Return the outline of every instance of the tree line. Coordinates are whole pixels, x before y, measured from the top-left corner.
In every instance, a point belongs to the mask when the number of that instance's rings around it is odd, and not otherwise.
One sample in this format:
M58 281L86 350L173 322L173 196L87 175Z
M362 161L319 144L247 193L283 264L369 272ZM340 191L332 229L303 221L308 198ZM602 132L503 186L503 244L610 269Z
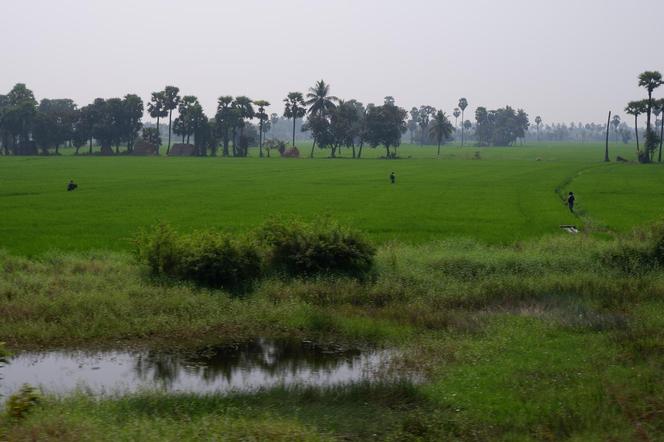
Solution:
M90 104L79 108L72 99L43 99L37 102L33 93L25 84L18 83L5 95L0 95L0 151L6 155L58 154L62 146L73 146L77 155L81 151L109 155L132 152L139 141L154 147L154 153L159 154L162 144L166 144L165 154L169 154L176 138L183 144L192 145L197 155L216 155L242 157L247 156L249 147L257 145L260 158L275 147L284 153L285 143L265 139L272 129L283 126L284 119L290 123L290 154L300 156L296 143L296 131L307 131L313 141L309 156L313 157L316 147L328 150L333 158L343 148L350 149L353 158L361 158L364 146L385 148L385 158L396 158L403 134L410 132L411 142L417 139L420 144L436 144L440 156L440 146L454 139L454 134L460 131L462 147L469 130L474 129L476 145L510 145L520 138L524 138L529 126L528 116L522 109L516 110L508 106L493 111L479 106L475 112L475 125L464 119L469 100L461 98L453 112L454 125L445 112L430 105L414 107L408 112L396 104L393 96L386 96L382 104L364 104L355 99L343 100L330 94L330 85L321 79L305 93L289 92L283 100L282 114L267 112L271 104L264 100L253 100L246 96L219 96L214 116L207 116L197 97L192 95L181 95L179 87L167 86L162 90L153 92L147 104L136 94L128 94L121 98L97 98ZM143 125L142 118L145 112L156 121L156 125ZM98 152L93 151L94 146L99 146Z

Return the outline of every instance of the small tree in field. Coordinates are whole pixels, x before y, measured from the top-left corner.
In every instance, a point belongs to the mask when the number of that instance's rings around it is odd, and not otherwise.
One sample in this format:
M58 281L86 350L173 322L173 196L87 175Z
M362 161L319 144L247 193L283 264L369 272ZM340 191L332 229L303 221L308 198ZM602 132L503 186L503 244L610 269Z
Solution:
M292 146L295 147L295 132L296 120L299 118L303 118L306 112L304 99L302 93L298 92L290 92L284 100L285 106L284 113L284 117L288 118L293 120L292 141Z
M431 136L435 139L438 145L437 156L440 157L440 148L441 144L449 139L454 129L451 123L443 111L439 110L436 115L433 121L432 127L430 128L430 132Z

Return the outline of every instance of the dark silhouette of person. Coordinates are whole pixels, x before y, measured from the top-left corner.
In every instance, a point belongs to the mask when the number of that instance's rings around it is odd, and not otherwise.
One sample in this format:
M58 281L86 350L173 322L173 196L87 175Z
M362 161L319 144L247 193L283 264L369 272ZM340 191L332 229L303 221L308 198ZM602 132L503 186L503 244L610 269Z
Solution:
M568 199L567 197L567 202L570 212L574 213L574 209L575 197L573 193L574 192L569 192Z
M67 191L72 191L76 189L77 189L78 185L73 182L75 181L71 180L70 181L67 186Z
M390 176L389 176L391 184L395 184L396 182L396 176L394 172L391 172Z

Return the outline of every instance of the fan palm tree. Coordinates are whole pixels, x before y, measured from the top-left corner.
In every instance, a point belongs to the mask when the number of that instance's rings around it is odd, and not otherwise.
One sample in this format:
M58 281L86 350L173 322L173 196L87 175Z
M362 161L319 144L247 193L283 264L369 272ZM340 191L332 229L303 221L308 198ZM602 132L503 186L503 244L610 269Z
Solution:
M295 130L296 122L297 118L302 118L306 113L305 102L302 93L298 92L290 92L284 100L285 106L284 112L283 116L289 119L293 118L292 146L295 147Z
M455 129L459 128L458 127L458 118L461 114L461 112L459 108L457 106L453 111L453 115L455 118Z
M151 100L147 105L147 109L149 114L152 118L156 118L157 122L156 130L159 134L160 118L168 116L169 111L165 107L165 94L163 90L159 92L153 92ZM159 154L159 150L160 146L157 146L157 154Z
M168 139L167 156L169 152L171 144L172 122L172 111L178 107L180 100L179 92L179 88L172 86L166 86L164 92L164 109L168 111L169 121L169 130Z
M264 100L258 100L253 103L258 107L258 111L255 116L259 119L259 157L262 158L263 156L262 146L263 138L263 132L264 124L268 119L269 117L265 111L265 108L271 104Z
M648 93L647 110L647 124L646 126L648 133L651 129L651 113L653 105L652 94L655 89L664 84L661 73L657 71L645 71L639 75L639 81L638 86L646 88Z
M468 105L468 103L467 99L462 97L459 101L458 106L461 110L462 121L464 121L464 112ZM461 147L463 147L464 143L464 129L465 125L466 124L462 125L462 134Z
M439 110L435 116L433 123L429 130L432 137L437 141L438 147L437 156L440 157L440 149L441 143L449 138L453 132L454 128L444 112Z
M541 116L536 116L535 120L537 132L537 136L538 142L540 139L540 128L542 121L542 120Z
M626 113L634 116L634 121L635 133L637 149L637 156L640 152L639 140L638 133L638 116L644 112L646 107L644 101L630 101L625 109Z
M619 115L614 115L612 119L611 120L611 126L613 126L614 135L614 139L617 143L618 137L618 128L621 122L621 119Z
M255 114L252 104L253 103L251 99L245 96L239 96L235 98L233 104L233 108L236 110L238 118L238 127L240 130L240 140L243 140L244 134L245 120L254 118ZM235 145L235 138L233 141L234 154L239 154L242 156L246 156L246 150L242 151L242 149L238 150Z

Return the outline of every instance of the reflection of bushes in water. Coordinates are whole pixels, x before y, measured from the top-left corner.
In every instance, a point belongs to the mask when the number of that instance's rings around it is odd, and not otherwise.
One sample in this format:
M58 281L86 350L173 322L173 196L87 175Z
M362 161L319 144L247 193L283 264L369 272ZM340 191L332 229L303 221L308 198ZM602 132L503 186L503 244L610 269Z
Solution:
M356 349L344 349L322 346L314 343L293 340L275 341L261 339L253 341L218 347L208 347L192 352L170 353L149 350L145 355L139 355L136 359L134 370L141 379L147 379L151 377L154 382L170 387L183 371L196 374L206 381L211 382L221 378L230 383L234 376L238 375L238 369L258 369L269 377L278 377L289 374L296 374L304 370L317 371L325 371L334 370L342 364L349 363L353 365L362 352Z

